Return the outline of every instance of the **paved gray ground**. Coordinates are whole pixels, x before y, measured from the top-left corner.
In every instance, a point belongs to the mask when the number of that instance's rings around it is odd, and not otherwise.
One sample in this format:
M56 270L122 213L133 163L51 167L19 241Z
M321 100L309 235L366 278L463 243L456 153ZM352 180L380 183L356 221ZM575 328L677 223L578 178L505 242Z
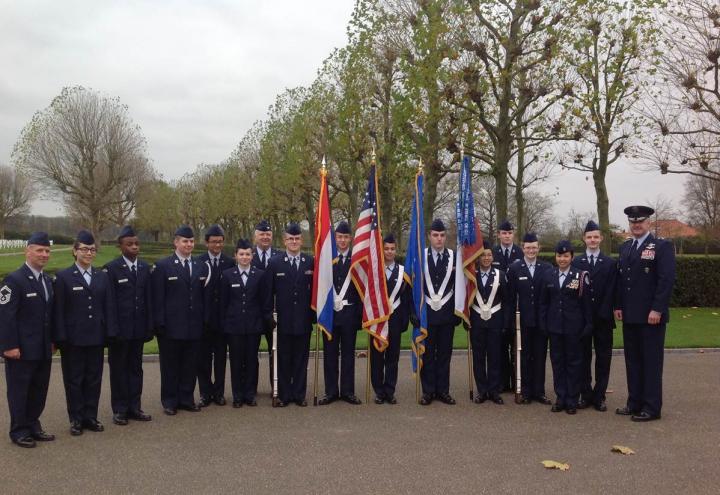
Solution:
M175 418L162 415L159 403L159 363L146 363L145 411L154 414L154 421L121 427L110 424L109 389L105 373L100 419L106 423L106 432L69 436L59 364L55 362L44 426L59 439L29 451L12 446L8 440L0 440L0 493L223 493L533 493L719 493L720 480L720 353L666 354L664 419L648 424L635 424L610 412L580 411L576 417L550 413L548 406L512 404L508 394L505 406L471 404L468 400L465 356L454 356L452 390L460 404L452 407L437 403L425 408L414 404L414 383L408 370L408 356L402 356L398 406L350 405L339 403L324 407L272 409L266 380L261 385L260 407L236 409L212 406L200 413L180 412ZM624 362L615 356L608 405L613 409L625 399ZM545 470L539 462L546 459L570 462L570 472ZM636 450L634 457L610 453L612 444L623 444ZM364 396L365 359L358 360L358 395ZM0 413L2 429L9 423L5 406Z

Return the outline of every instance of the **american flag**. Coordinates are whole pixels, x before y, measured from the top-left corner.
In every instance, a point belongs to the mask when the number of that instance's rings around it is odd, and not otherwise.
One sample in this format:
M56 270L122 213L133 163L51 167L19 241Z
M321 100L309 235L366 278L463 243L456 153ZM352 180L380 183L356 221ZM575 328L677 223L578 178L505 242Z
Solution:
M379 225L379 211L378 206L376 169L374 164L371 168L367 189L357 224L354 238L350 272L354 283L363 302L363 314L362 325L364 330L374 337L374 344L376 349L383 351L388 345L388 329L387 325L391 312L384 273L385 269L383 253L382 238Z

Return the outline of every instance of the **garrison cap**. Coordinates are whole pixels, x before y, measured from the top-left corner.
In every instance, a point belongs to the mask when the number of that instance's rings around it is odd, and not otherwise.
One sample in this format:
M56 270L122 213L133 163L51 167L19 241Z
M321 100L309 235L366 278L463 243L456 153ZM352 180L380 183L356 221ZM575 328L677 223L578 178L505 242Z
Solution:
M446 229L445 225L441 219L440 219L435 218L432 222L430 228L431 231L442 232L444 232Z
M511 223L506 219L498 226L498 230L501 231L514 231L514 227L512 223Z
M300 225L295 222L291 222L286 225L285 231L287 234L295 236L296 235L301 235L302 231Z
M394 234L390 233L386 235L383 240L384 243L392 244L396 244L396 240Z
M568 253L573 254L574 252L572 245L569 240L562 240L557 243L555 250L556 254L561 254Z
M224 229L223 231L222 227L217 224L213 224L206 230L205 235L205 241L208 241L211 236L220 236L224 238L225 236Z
M490 242L486 239L483 239L482 243L483 245L483 250L488 250L492 249Z
M647 206L637 205L629 206L624 209L624 212L627 216L629 222L641 222L645 220L652 215L656 211L652 208Z
M186 238L194 238L194 233L191 227L190 227L186 225L180 225L175 232L175 236Z
M593 220L589 220L586 225L584 230L584 234L585 233L593 231L599 231L600 229L599 225L595 222Z
M272 231L272 229L270 224L267 219L262 219L256 224L255 229L255 230L263 232L267 232Z
M38 245L45 246L49 247L50 245L48 234L45 232L38 231L31 234L27 241L27 245Z
M118 235L118 240L120 240L127 237L136 237L136 233L131 225L127 225L123 227Z
M86 230L82 230L77 234L76 238L76 242L78 242L86 245L90 245L95 244L95 240L94 237L91 232L90 232Z
M351 234L351 231L350 226L348 222L343 220L339 223L335 229L336 234L337 233L346 234Z
M248 239L243 238L239 238L236 244L236 251L240 249L244 250L247 249L252 249L252 246Z
M523 243L527 243L538 242L538 238L536 233L534 232L527 232L523 237L522 241Z

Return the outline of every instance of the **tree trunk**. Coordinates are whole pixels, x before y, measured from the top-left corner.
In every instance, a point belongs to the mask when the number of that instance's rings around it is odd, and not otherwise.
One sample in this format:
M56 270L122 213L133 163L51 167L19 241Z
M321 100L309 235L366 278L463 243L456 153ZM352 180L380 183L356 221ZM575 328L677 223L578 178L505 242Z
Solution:
M516 223L519 236L524 234L527 229L525 225L524 198L524 190L523 186L524 180L525 158L525 147L521 136L517 141L518 150L517 157L517 175L515 179L515 189L514 193L516 205Z
M608 160L608 148L602 145L598 147L599 157L599 165L593 169L593 178L596 195L596 201L598 220L601 230L604 239L601 246L602 250L609 253L612 245L611 240L612 232L610 231L609 212L609 200L606 183L606 175Z

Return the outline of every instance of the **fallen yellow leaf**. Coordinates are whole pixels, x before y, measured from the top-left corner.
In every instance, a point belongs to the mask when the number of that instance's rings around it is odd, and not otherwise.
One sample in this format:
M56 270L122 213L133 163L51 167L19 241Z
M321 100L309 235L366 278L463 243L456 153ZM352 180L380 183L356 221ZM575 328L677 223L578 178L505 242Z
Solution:
M613 445L611 451L621 453L624 455L634 455L635 451L628 447L620 445Z
M561 463L556 461L548 460L543 460L545 461L541 461L541 462L546 469L557 469L562 471L566 471L570 469L570 468L569 464L565 463Z
M717 316L718 316L718 313L717 312L713 312L710 314Z

